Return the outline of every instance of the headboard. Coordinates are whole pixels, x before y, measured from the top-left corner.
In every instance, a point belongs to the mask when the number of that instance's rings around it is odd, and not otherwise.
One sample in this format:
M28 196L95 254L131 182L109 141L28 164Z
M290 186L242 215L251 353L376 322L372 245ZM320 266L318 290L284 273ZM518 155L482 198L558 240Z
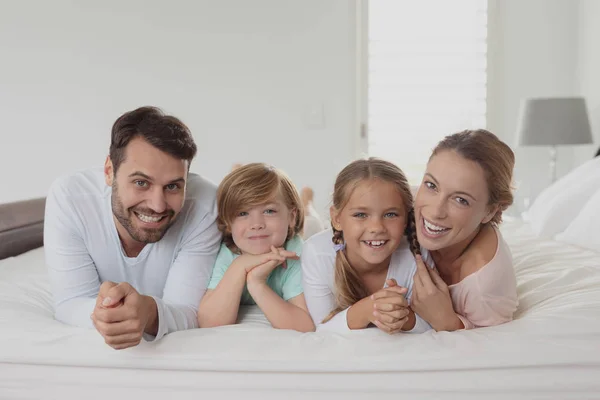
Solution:
M11 257L42 246L43 244L43 230L45 203L46 198L39 198L4 204L0 204L0 259Z

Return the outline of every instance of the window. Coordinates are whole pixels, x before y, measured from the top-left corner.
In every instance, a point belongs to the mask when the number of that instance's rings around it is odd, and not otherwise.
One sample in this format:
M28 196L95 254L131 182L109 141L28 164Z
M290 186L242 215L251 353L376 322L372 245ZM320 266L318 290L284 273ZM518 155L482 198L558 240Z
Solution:
M435 144L447 134L470 128L486 128L487 0L422 0L418 1L396 0L368 0L368 91L368 138L367 143L369 155L376 156L395 162L406 174L411 184L420 183L428 159Z

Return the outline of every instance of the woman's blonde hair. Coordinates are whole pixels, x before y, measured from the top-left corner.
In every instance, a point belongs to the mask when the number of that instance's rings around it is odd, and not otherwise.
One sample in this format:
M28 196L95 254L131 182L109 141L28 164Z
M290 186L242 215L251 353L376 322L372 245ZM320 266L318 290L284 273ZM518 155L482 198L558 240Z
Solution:
M239 167L230 172L221 182L217 191L217 198L218 214L217 221L218 227L223 236L223 241L230 250L240 254L240 250L235 244L232 237L231 226L236 216L245 209L264 204L274 199L277 195L281 195L288 210L296 212L293 225L289 225L286 241L295 235L301 234L304 223L304 211L300 199L299 193L289 177L282 171L264 163L251 163Z
M447 136L435 147L430 158L443 151L451 150L468 160L475 162L480 165L484 172L487 184L489 198L488 205L498 206L498 210L489 222L498 226L502 220L502 214L513 202L512 183L515 158L513 151L493 133L483 129L477 130L467 130Z
M400 193L406 213L405 218L407 225L405 231L411 250L414 254L420 254L420 246L417 240L414 218L413 199L409 184L403 172L393 163L377 158L369 158L354 161L345 167L337 176L334 187L333 200L333 207L338 214L347 204L353 192L360 183L368 180L377 179L394 184ZM352 305L363 298L367 297L369 293L357 272L349 262L344 249L336 252L335 272L334 276L336 307L322 322L326 322L338 313ZM343 232L336 229L332 221L333 236L332 240L334 244L339 245L344 243Z

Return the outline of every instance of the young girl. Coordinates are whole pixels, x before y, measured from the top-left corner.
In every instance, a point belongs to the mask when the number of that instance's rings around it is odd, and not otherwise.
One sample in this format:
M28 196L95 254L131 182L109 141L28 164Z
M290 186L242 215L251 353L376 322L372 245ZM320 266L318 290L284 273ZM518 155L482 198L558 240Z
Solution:
M218 226L223 235L223 242L216 260L207 291L199 305L198 320L200 327L212 327L236 323L239 305L258 305L274 328L291 329L303 332L314 331L314 326L308 313L302 287L301 267L298 260L302 247L302 241L299 235L304 222L304 216L298 193L292 182L283 172L262 163L253 163L236 168L225 177L217 190L218 214Z
M430 329L429 325L412 311L407 300L411 294L416 265L414 254L419 253L419 245L415 237L414 224L407 226L408 221L414 221L411 210L413 201L409 185L402 171L392 163L374 158L352 162L339 173L335 183L332 206L330 211L332 229L316 234L305 242L302 257L302 267L306 300L311 317L319 330L343 331L367 328L371 323L388 333L394 333L402 331L423 332ZM424 259L430 263L428 254L423 254Z

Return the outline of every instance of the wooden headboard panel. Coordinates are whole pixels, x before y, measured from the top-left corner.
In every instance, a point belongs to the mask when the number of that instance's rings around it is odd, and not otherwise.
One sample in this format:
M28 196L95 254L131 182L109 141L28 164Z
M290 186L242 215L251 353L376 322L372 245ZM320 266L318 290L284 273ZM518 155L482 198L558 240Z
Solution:
M22 201L0 205L0 259L18 255L25 252L43 246L43 230L45 203L45 198L35 199Z

